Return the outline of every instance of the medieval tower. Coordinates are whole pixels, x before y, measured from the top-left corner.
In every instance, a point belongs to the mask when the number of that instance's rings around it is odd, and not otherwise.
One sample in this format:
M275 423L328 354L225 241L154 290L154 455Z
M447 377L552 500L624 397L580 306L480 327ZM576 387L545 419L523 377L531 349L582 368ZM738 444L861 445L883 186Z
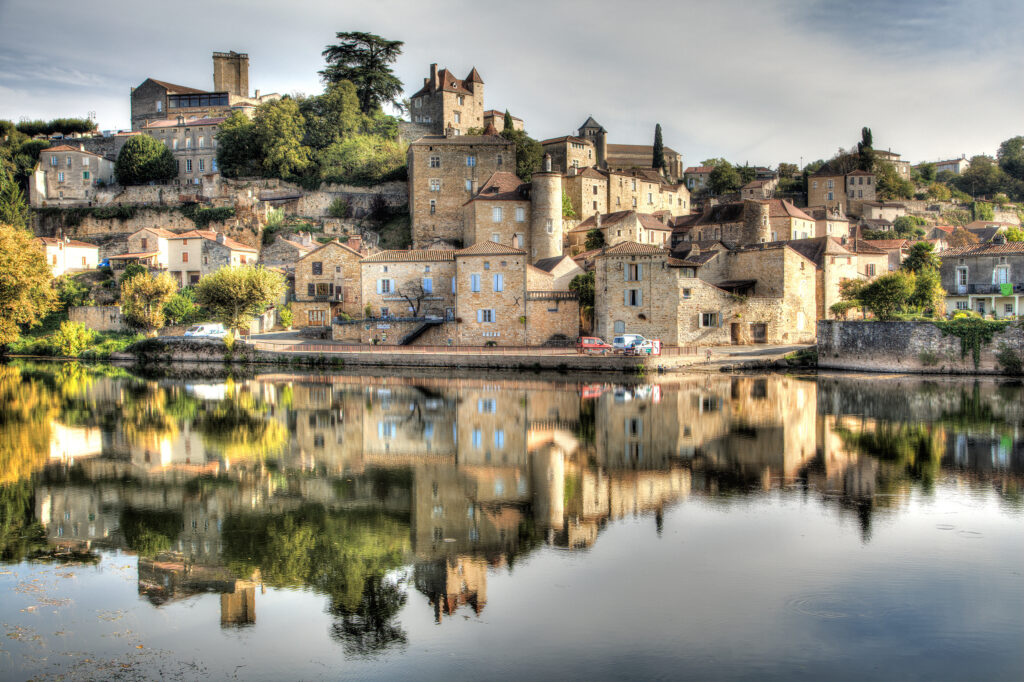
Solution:
M531 184L531 226L530 243L531 247L530 258L534 262L541 259L559 256L563 253L562 190L562 173L552 171L550 154L545 154L541 171L533 173Z

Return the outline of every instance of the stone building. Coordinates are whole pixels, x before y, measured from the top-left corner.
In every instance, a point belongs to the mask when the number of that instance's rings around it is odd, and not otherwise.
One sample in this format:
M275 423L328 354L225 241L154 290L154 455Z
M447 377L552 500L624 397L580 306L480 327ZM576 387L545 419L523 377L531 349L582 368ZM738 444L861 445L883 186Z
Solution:
M456 342L461 345L516 345L526 345L526 329L527 251L485 241L456 252Z
M296 263L311 251L319 247L320 243L313 240L309 232L299 232L295 234L277 234L271 244L263 246L260 252L259 259L260 264L269 267L278 268L290 275L294 274Z
M337 240L308 250L294 262L294 293L292 305L293 325L297 327L314 326L329 326L341 312L351 317L360 317L362 313L362 297L361 262L364 254Z
M969 166L970 162L965 155L958 159L953 159L938 161L933 163L936 173L947 171L958 175L965 171Z
M608 213L608 174L588 166L579 172L570 171L563 179L563 187L578 218L584 219L599 213Z
M530 249L531 215L530 187L511 172L500 171L492 174L481 186L478 193L463 205L463 219L464 231L461 243L471 245L488 241L512 246L521 249Z
M684 180L687 187L693 193L709 190L710 184L710 173L714 170L714 166L697 166L686 168L684 172Z
M99 247L93 244L67 238L57 238L39 237L36 241L42 248L53 277L59 277L66 274L96 269L98 265L98 259Z
M840 301L840 283L845 280L869 279L860 275L858 265L858 255L847 248L840 239L826 236L806 239L798 239L787 242L789 246L815 264L817 270L816 277L816 289L817 319L832 319L831 306ZM876 274L882 274L885 270L879 270Z
M226 119L222 117L206 118L188 118L180 115L176 118L154 121L142 127L142 132L161 142L172 151L177 169L177 184L200 184L204 175L218 173L216 154L217 141L216 137L220 124Z
M812 207L823 206L831 210L838 207L841 213L860 217L861 204L865 201L875 201L875 174L866 171L856 170L844 173L833 169L827 164L809 177L808 184L808 205Z
M154 121L178 118L226 117L234 110L241 110L251 115L259 104L281 98L278 94L261 95L257 89L253 97L249 97L248 54L213 52L213 91L184 86L150 78L131 90L131 130L140 130Z
M900 202L891 202L863 201L861 205L861 218L867 220L887 220L893 222L898 218L907 215L908 211L907 206Z
M174 232L161 228L143 228L128 236L127 244L128 248L126 253L121 255L127 259L132 256L137 256L141 258L150 257L156 267L168 268L170 251L167 240L178 236Z
M565 156L566 163L562 167L566 170L573 165L572 161L581 154L593 151L593 160L585 164L582 158L578 158L581 167L590 167L594 166L603 170L621 171L636 170L648 170L658 173L653 167L653 145L643 145L609 144L607 131L591 115L579 128L576 136L546 140L541 144L556 146L575 143L574 154ZM682 156L670 147L664 146L663 151L666 164L664 171L666 181L674 184L682 182L683 176ZM552 151L553 158L560 155Z
M800 209L806 214L815 220L814 237L832 236L838 238L851 237L850 222L841 212L838 206L831 209L822 206Z
M624 242L634 242L668 248L673 228L667 222L664 215L660 217L651 214L639 213L634 210L626 210L603 215L599 214L589 217L568 233L570 247L584 249L588 232L596 229L604 235L605 244L610 246Z
M430 76L424 79L423 87L410 97L410 113L413 123L428 125L435 134L443 135L450 131L454 136L467 135L471 128L484 129L484 82L474 67L464 79L460 79L447 69L438 69L436 64L430 64Z
M692 242L673 252L650 245L625 242L606 249L597 260L595 287L595 333L607 339L623 333L638 333L670 345L683 344L716 345L734 343L804 343L814 339L816 269L814 264L784 243L766 244L729 250L722 247L705 249Z
M888 259L887 270L892 271L899 270L902 263L908 253L911 243L908 239L873 239L869 240L858 240L869 246L887 253Z
M258 258L258 250L212 230L193 230L166 238L167 250L167 269L182 287L194 285L204 276L218 270L222 267L234 265L255 265Z
M597 163L595 145L592 139L574 136L565 136L541 141L544 153L551 157L552 167L568 173L573 168L578 172L582 170L594 167Z
M409 308L419 306L418 317L455 318L456 269L454 249L431 249L426 250L402 250L382 251L362 259L360 266L362 301L364 308L369 308L373 318L411 318L416 311Z
M960 310L969 310L999 318L1014 315L1021 316L1020 298L1024 293L1024 242L978 244L948 248L941 255L942 263L940 269L941 283L946 292L946 306L948 314Z
M584 270L570 256L564 255L537 260L533 263L533 267L546 273L551 276L551 281L545 288L560 291L567 291L570 283L574 277L580 274L584 274ZM539 288L531 285L531 289Z
M756 179L744 185L740 189L740 196L741 200L750 199L771 199L778 182L778 178L767 178L765 179Z
M730 202L707 207L697 218L680 223L675 227L671 240L672 244L678 245L682 242L699 242L709 240L721 241L728 246L754 244L772 241L771 204L766 201L749 200L741 202Z
M464 243L463 205L477 194L481 185L496 172L515 172L515 144L497 135L488 134L475 136L425 136L410 144L408 155L409 208L412 222L413 244L417 249L439 243L458 245Z
M910 163L901 159L901 154L893 152L890 150L882 150L876 149L872 151L877 162L886 162L892 164L898 175L905 179L910 179Z
M493 126L498 133L504 132L504 112L492 109L484 112L483 117L483 126L485 130L489 126ZM524 131L524 124L523 120L515 116L511 116L514 130Z
M29 201L31 206L39 208L51 205L62 206L90 203L95 197L97 186L115 184L114 161L101 155L85 150L84 146L60 145L41 150L38 164L29 179Z

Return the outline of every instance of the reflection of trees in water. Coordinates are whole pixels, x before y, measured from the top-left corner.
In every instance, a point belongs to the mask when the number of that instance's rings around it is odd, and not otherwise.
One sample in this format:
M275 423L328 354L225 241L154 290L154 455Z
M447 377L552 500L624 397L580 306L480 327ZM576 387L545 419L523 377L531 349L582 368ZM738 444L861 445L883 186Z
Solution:
M232 571L239 575L250 575L258 568L265 584L278 587L309 587L327 595L330 600L330 612L340 618L333 628L334 634L356 653L368 653L405 640L404 632L392 621L405 599L404 593L385 579L386 574L403 564L410 551L410 531L408 521L380 512L333 512L318 504L308 504L299 509L272 516L250 515L227 518L223 524L224 557Z
M16 562L35 552L44 550L47 546L44 528L34 518L34 483L30 480L26 479L11 483L0 485L0 562Z
M876 480L876 494L888 494L904 490L909 482L918 482L926 493L932 490L940 472L941 457L944 449L945 433L929 425L898 422L877 422L873 429L854 432L844 428L836 428L835 432L847 446L878 459L881 463Z
M51 436L51 422L58 414L59 404L55 395L42 382L23 378L17 366L1 365L0 370L0 484L9 484L25 479L48 462Z
M168 510L148 510L125 507L120 514L120 529L128 547L144 557L151 557L170 548L183 527L183 515L179 512Z
M287 444L289 439L287 427L280 422L269 417L267 406L249 392L243 390L229 395L212 406L198 412L196 425L202 436L205 445L231 460L257 459L279 454Z

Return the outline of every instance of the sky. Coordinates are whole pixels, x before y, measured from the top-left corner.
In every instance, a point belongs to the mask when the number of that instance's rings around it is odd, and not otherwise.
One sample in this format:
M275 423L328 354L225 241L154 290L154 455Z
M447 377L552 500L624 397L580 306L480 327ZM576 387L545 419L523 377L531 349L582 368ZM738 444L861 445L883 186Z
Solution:
M913 163L995 152L1001 140L1024 133L1023 43L1012 28L1024 24L1024 3L1007 0L855 0L702 0L607 2L600 0L519 0L489 4L456 0L289 0L179 0L175 3L119 0L90 4L65 0L0 0L0 119L95 115L101 130L129 127L129 90L151 77L193 87L212 88L212 52L233 50L249 54L251 91L315 94L321 92L322 49L341 31L365 31L406 42L394 69L412 95L435 62L462 77L475 65L485 82L485 107L510 111L525 121L527 131L538 140L573 133L590 114L608 130L610 143L651 144L655 123L663 126L665 144L683 155L686 166L711 157L774 167L780 162L807 163L856 144L862 126L872 127L875 148L894 150Z

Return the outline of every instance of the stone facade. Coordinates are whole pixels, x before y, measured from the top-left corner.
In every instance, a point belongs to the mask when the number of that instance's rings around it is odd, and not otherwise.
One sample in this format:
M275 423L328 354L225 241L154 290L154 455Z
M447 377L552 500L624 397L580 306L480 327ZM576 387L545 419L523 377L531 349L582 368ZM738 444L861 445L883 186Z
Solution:
M292 303L293 323L294 327L317 326L328 326L339 313L343 312L352 317L362 316L361 265L362 254L347 245L334 240L307 252L294 263L294 298Z
M599 213L609 213L608 206L608 175L593 168L587 168L578 173L569 172L563 179L563 187L579 219L583 220Z
M769 202L749 200L742 202L733 202L707 207L698 218L683 228L677 230L672 240L675 243L713 240L722 242L729 246L756 244L772 241L771 208Z
M839 211L838 207L830 209L821 206L802 209L804 213L813 218L815 222L814 237L834 237L839 238L850 237L850 221Z
M177 183L183 185L200 185L204 175L219 173L216 159L217 135L220 123L224 121L224 117L206 118L188 118L179 115L176 119L155 121L142 127L142 132L161 142L172 151L177 168Z
M456 258L456 302L457 342L461 345L511 345L518 346L526 344L526 269L528 264L526 251L488 243L484 243L459 251Z
M225 266L242 265L255 265L258 259L258 250L227 237L222 233L209 230L194 230L167 238L167 269L182 287L196 284L201 277L216 271Z
M608 170L653 169L653 146L646 145L608 144L606 161ZM675 183L683 181L683 162L682 155L669 147L665 146L663 151L666 164L665 173L668 181Z
M550 155L553 169L567 173L573 168L578 172L597 165L595 145L592 140L574 136L565 136L546 140L541 142L545 154Z
M321 245L313 240L308 232L301 232L296 234L278 234L270 245L262 246L259 257L259 263L267 267L282 269L286 274L294 274L296 263L311 251Z
M710 175L714 168L713 166L697 166L686 168L684 172L684 179L686 187L692 192L701 192L709 189L709 183Z
M128 237L126 254L155 254L154 262L159 266L166 268L170 263L169 257L170 253L167 240L178 235L166 229L146 227L134 232Z
M68 319L72 322L78 322L95 331L123 331L129 327L119 306L113 305L111 306L72 306L68 308Z
M83 146L60 145L40 151L39 163L29 180L29 200L32 207L67 206L89 204L95 200L98 187L115 184L114 161L103 156L85 150Z
M370 307L373 317L390 318L404 318L414 314L406 297L412 298L414 307L419 300L419 317L455 318L455 293L453 285L456 275L455 250L412 250L407 251L383 251L363 259L360 268L362 299L363 308Z
M838 208L842 214L859 216L863 201L873 202L876 198L876 186L874 173L857 170L845 174L830 170L826 167L811 176L808 182L808 206L823 206L829 209Z
M905 204L898 202L887 202L863 201L861 207L861 218L868 220L883 220L894 221L898 218L907 215L908 211Z
M563 291L526 291L526 345L537 346L546 343L554 337L563 338L570 343L574 342L580 333L579 302L574 293Z
M456 135L467 135L471 128L484 129L484 83L474 67L464 80L457 78L447 69L438 69L436 64L430 64L430 76L424 79L423 87L410 97L410 114L413 123L431 126L432 132L441 135L449 131Z
M484 111L483 118L483 126L485 130L489 126L493 126L498 133L503 132L504 128L504 111L492 110ZM524 131L524 124L523 120L515 116L511 116L514 130Z
M482 135L448 137L438 136L424 137L410 145L408 153L409 203L414 247L419 248L439 242L459 244L464 238L463 205L476 194L481 184L497 171L515 172L515 144L499 136Z
M1024 243L1018 242L982 244L949 248L941 254L942 262L940 270L941 283L946 292L946 311L952 313L958 310L972 310L988 316L999 318L1022 315L1021 298L1024 294Z
M585 248L587 234L595 228L604 234L606 245L611 246L625 242L636 242L642 244L650 244L668 248L673 228L660 217L630 210L603 215L595 215L583 221L569 233L569 245L576 248Z
M489 241L528 250L530 243L532 214L529 187L512 173L498 172L487 179L477 195L463 206L463 243L469 245Z
M610 211L616 211L633 209L645 213L653 213L659 211L667 211L674 216L688 215L691 209L690 202L690 191L683 185L670 185L663 182L657 174L651 172L625 171L608 173L608 190L607 205Z

